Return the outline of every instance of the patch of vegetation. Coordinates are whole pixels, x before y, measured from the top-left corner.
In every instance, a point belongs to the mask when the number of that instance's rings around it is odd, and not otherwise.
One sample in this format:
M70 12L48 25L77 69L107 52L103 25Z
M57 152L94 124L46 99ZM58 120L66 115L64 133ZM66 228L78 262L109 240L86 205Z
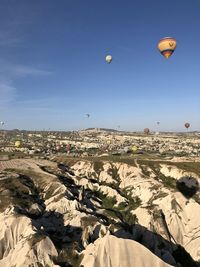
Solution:
M156 209L154 209L153 212L153 217L154 221L159 220L157 219L161 218L160 211Z
M94 216L85 216L87 217L82 217L81 220L81 224L83 228L86 228L88 226L94 226L97 222L98 221L96 217Z
M11 204L18 207L23 209L27 209L30 205L31 203L28 193L29 191L27 187L17 178L16 179L8 178L8 179L1 181L1 187L5 189L3 190L8 190L9 192L9 199L7 198L1 202L1 211L2 211L7 208L7 205ZM5 201L6 200L8 201Z
M106 209L110 209L114 207L113 206L117 203L116 198L117 197L110 197L100 191L95 191L95 196L101 199L102 201L102 208Z
M140 166L142 170L142 172L145 176L150 177L151 173L149 169L148 171L148 167L144 165L140 165Z
M30 178L34 183L37 188L37 189L39 193L43 193L43 187L50 183L50 182L55 181L54 177L50 177L49 175L38 173L32 170L18 169L13 169L13 172L18 173L16 174L24 175Z
M127 202L121 202L116 208L116 202L117 204L116 198L113 198L107 197L104 195L103 194L102 203L102 207L106 209L106 215L113 217L111 218L116 218L120 219L123 224L126 228L130 228L131 226L137 222L137 220L136 215L132 214L132 211L141 205L141 200L137 197L133 197L129 194L128 194L126 190L123 190L125 198L126 196Z
M1 185L1 189L2 188L9 191L9 198L5 198L5 201L1 202L0 210L5 210L9 204L11 204L17 208L20 213L24 213L27 214L32 215L27 212L33 203L43 204L43 201L40 196L40 193L33 180L33 176L25 175L25 173L28 174L32 173L32 171L18 170L10 169L9 168L10 172L16 173L19 175L14 178L9 178L9 176L6 180L2 180L0 181Z
M39 242L43 240L46 236L43 235L38 233L36 233L33 235L32 236L28 241L28 243L31 249Z
M102 200L102 208L105 209L104 215L105 214L108 218L118 219L124 224L126 224L126 226L130 226L136 223L136 216L132 214L132 211L138 207L141 203L141 201L138 197L132 198L134 197L130 197L127 203L123 202L121 202L116 208L116 202L117 204L116 197L109 197L102 193L102 192L97 191L96 190L95 195Z
M52 182L48 188L48 190L46 190L45 195L45 199L49 199L49 198L53 197L55 192L58 187L58 185L53 183ZM59 198L60 198L66 194L63 193L61 194L59 194ZM58 195L58 191L57 190L56 195Z
M158 177L157 178L157 179L161 179L164 186L168 188L175 189L176 187L176 180L173 178L169 176L166 176L160 173Z
M200 206L200 196L197 194L193 196L193 198Z
M142 170L144 170L144 174L147 174L147 176L150 174L148 170L147 171L148 166L157 176L160 172L160 165L159 167L160 162L156 161L140 159L139 158L138 163L141 167L142 165ZM145 169L146 167L146 171Z
M157 191L160 187L160 185L156 184L152 185L150 188L152 191L155 190Z
M119 156L114 155L110 155L106 156L98 157L94 156L84 157L80 159L76 159L74 160L70 158L69 156L67 160L67 156L66 156L64 161L61 162L65 162L68 166L71 166L76 163L76 162L81 160L82 161L96 162L100 162L105 163L105 162L114 163L112 162L119 163L123 163L133 166L135 166L136 168L135 159L136 158L131 155L130 156L128 155Z
M134 224L138 223L138 219L136 215L131 213L132 212L126 212L125 214L124 212L124 216L123 218L125 223L127 224L130 231L132 230L131 228Z
M200 162L177 162L179 163L175 163L174 165L179 168L183 170L188 172L192 172L198 175L199 177L200 171Z
M1 156L5 156L5 155L9 157L9 159L13 159L26 158L27 156L28 155L20 151L16 151L14 152L0 152L0 156L3 155Z
M78 250L78 245L74 242L72 245L64 248L60 251L58 257L54 257L53 260L55 264L60 266L63 267L80 267L81 262L83 259L83 254L79 254L77 250Z
M99 176L102 170L103 172L103 166L105 164L101 161L94 161L93 167L95 172L96 172Z
M200 174L200 162L174 162L162 160L155 160L157 161L152 160L142 159L138 159L138 163L141 165L147 166L151 168L155 173L155 174L159 174L160 170L160 164L164 164L169 166L169 168L175 167L176 167L187 172L192 172L198 175Z
M139 197L136 196L136 197L129 198L128 201L128 211L130 211L134 210L140 206L141 205L141 201Z
M110 222L111 224L112 220L113 219L119 219L119 217L116 213L116 210L114 209L106 209L104 213L108 218L109 224ZM109 218L113 218L111 219Z
M155 196L153 199L154 200L161 198L163 198L169 195L168 194L168 193L161 191L156 195Z
M139 197L136 197L138 196L133 197L131 192L133 188L131 187L127 187L122 189L121 188L121 192L120 190L122 196L127 199L128 202L128 206L132 208L130 209L133 210L137 208L141 205L141 201Z
M107 209L111 208L115 207L114 206L117 202L115 197L108 197L108 196L102 199L102 204L103 208Z

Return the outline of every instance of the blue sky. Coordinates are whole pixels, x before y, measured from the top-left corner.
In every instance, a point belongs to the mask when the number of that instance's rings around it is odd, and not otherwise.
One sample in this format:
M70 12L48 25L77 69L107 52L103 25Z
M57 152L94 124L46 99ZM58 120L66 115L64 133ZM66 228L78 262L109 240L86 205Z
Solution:
M156 121L160 121L159 130L168 131L177 131L184 130L183 124L188 120L191 124L191 130L200 130L200 56L199 52L200 36L200 0L166 0L128 0L124 1L118 0L42 0L0 0L0 120L5 121L7 129L41 129L68 130L81 129L89 127L100 127L117 128L117 124L124 130L139 131L146 127L157 131ZM166 60L159 53L157 49L158 40L166 36L171 36L177 38L177 49L170 59ZM113 58L112 64L106 64L104 58L108 54L112 54ZM90 113L91 117L87 119L84 113Z

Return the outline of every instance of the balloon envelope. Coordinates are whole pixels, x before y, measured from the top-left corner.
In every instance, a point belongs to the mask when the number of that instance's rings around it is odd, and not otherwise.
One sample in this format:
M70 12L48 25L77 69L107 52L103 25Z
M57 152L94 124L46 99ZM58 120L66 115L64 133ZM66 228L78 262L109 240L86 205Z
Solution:
M19 148L21 145L21 141L16 141L15 143L15 147Z
M176 39L175 39L171 37L166 37L162 39L161 39L158 44L158 48L160 52L164 57L168 59L173 53L175 51L176 47Z
M133 152L138 150L137 146L133 146L132 149Z
M106 61L109 65L112 61L112 56L111 55L107 55L106 57Z
M56 146L56 149L59 150L60 150L61 147L60 146Z
M150 131L149 128L145 128L144 131L145 134L149 134Z
M189 128L190 126L190 122L189 124L188 122L184 124L185 128Z

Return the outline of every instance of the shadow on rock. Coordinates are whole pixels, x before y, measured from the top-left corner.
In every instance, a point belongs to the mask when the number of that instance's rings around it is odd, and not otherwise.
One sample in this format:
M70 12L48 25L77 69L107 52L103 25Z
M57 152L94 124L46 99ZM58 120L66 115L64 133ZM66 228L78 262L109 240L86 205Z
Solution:
M79 242L81 239L82 233L82 229L79 227L70 226L70 225L65 226L64 221L63 214L53 211L49 211L44 213L43 217L32 221L33 226L35 226L37 230L47 234L51 239L56 247L57 248L62 249L63 245L63 244L67 244L75 242Z
M147 229L147 228L142 226L138 224L137 224L133 226L132 234L122 229L112 234L118 238L131 239L137 242L138 242L147 248L154 254L164 261L165 262L174 266L177 266L178 262L183 267L199 267L198 263L193 260L191 256L182 246L178 244L174 244L171 240L167 240L160 235Z
M62 267L79 266L78 264L80 260L79 257L79 252L83 250L82 241L81 236L82 238L82 228L78 227L71 226L69 225L65 226L64 222L64 218L62 214L54 211L50 211L45 213L44 213L43 217L39 219L31 221L33 225L41 235L45 235L49 237L52 241L58 252L58 257L52 259L55 263Z
M192 197L196 194L199 189L199 184L196 178L190 177L191 176L187 177L183 177L181 178L176 182L176 186L179 191L187 198L191 198Z
M200 265L200 263L193 260L193 259L189 253L180 245L178 245L176 250L173 252L173 256L176 260L178 262L184 267L199 267Z
M30 177L19 173L19 177L14 180L12 180L12 185L11 183L12 189L12 193L14 200L13 206L14 206L15 211L19 214L25 215L26 216L32 219L36 219L42 216L43 213L46 207L45 208L44 200L41 198L39 190L38 190L33 181Z

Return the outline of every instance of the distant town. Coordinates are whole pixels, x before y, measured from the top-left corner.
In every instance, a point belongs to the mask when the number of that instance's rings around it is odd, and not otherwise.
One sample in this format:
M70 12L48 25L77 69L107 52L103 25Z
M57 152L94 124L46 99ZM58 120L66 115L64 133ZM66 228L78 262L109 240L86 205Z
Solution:
M176 133L163 133L153 132L148 134L142 133L137 133L125 132L108 129L92 129L94 128L80 131L63 132L55 131L38 131L12 130L8 131L4 130L0 130L0 160L6 160L15 157L30 157L35 156L47 159L53 155L64 155L72 157L117 156L131 156L135 154L145 154L149 153L152 155L174 156L183 157L183 156L196 157L200 157L200 133L196 132Z

